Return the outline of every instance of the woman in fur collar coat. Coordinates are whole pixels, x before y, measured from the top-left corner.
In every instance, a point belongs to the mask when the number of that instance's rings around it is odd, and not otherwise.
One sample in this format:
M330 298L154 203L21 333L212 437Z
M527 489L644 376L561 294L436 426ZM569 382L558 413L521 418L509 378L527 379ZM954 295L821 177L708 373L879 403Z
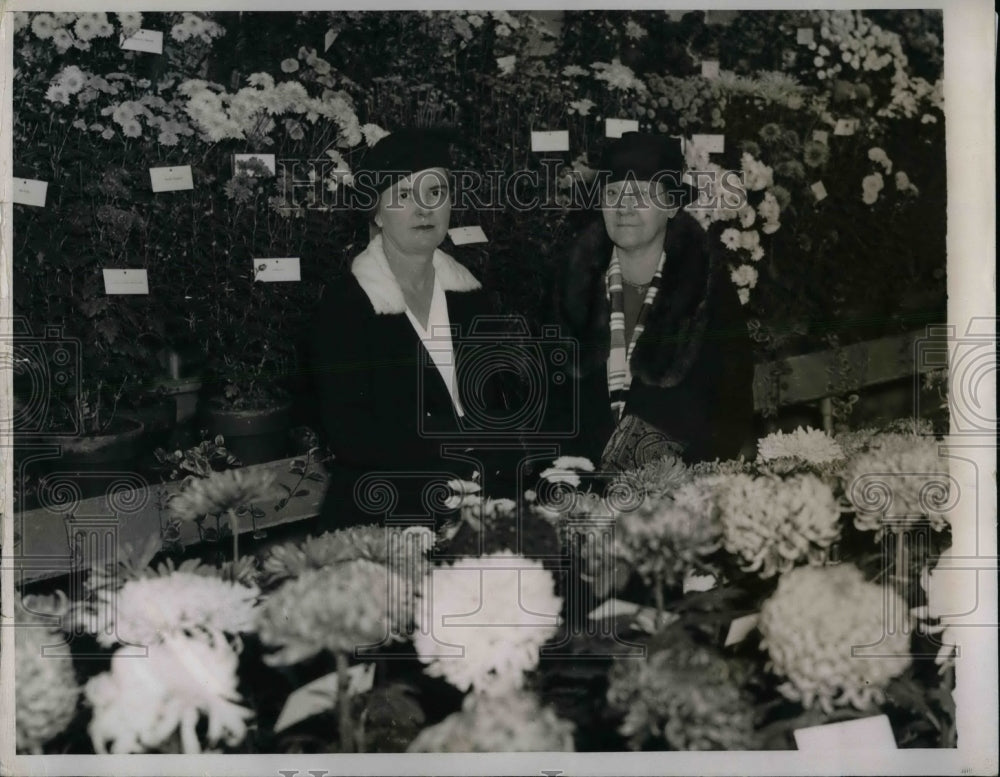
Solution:
M748 332L737 293L718 254L709 250L705 232L693 217L678 207L691 193L680 178L684 159L678 142L667 137L627 133L609 148L601 168L608 181L602 192L602 217L584 230L570 248L557 285L556 308L563 335L575 339L579 349L575 383L561 403L563 412L576 412L578 435L561 446L564 453L587 456L607 470L635 467L670 452L689 462L734 458L752 437L752 393L753 365Z
M492 496L500 489L490 486L498 467L483 460L489 455L475 449L479 441L468 411L503 402L498 389L464 379L465 357L461 336L468 337L477 318L490 312L480 282L464 266L438 248L447 235L450 214L447 169L450 165L447 139L425 129L390 133L372 148L355 178L357 193L370 196L371 220L379 232L352 262L350 277L326 287L305 346L323 433L334 456L329 486L320 517L321 530L390 518L395 522L426 523L440 508L448 479L469 479L478 470Z

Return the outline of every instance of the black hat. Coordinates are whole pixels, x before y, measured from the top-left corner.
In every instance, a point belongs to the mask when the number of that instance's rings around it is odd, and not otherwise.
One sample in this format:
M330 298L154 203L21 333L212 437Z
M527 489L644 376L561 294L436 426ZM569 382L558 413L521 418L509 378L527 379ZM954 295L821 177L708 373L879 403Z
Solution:
M606 149L599 169L605 176L605 181L612 182L631 179L641 181L658 181L663 183L668 193L682 198L681 202L686 203L694 200L695 188L682 180L686 166L680 139L663 135L655 135L636 132L625 132Z
M422 170L438 167L448 169L452 164L449 145L454 141L450 132L440 129L402 129L384 136L367 152L354 176L355 187L369 190L379 194L403 178Z

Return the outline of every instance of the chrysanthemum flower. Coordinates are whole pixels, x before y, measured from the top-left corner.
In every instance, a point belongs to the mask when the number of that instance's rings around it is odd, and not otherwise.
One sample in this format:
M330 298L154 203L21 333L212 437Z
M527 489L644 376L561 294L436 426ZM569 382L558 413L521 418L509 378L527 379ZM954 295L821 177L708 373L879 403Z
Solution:
M193 521L208 515L219 515L243 506L251 502L274 497L273 485L276 477L273 472L261 469L250 470L242 469L233 469L214 473L207 478L199 479L193 478L189 480L186 488L172 498L170 502L171 511L181 520Z
M829 150L826 144L816 141L808 141L803 148L803 160L807 166L815 168L823 165L829 160Z
M412 753L451 752L537 752L541 751L568 752L574 751L573 724L558 717L551 708L542 706L532 693L514 692L496 697L471 694L464 701L462 710L449 716L439 723L424 729L410 745L407 750Z
M280 648L264 659L270 665L292 664L307 659L323 650L353 655L356 649L377 644L389 639L397 640L411 614L406 609L405 584L398 575L379 563L361 559L321 569L308 569L298 577L287 582L271 595L258 610L259 637L266 646Z
M539 659L539 648L557 631L562 599L555 595L552 575L540 563L503 551L489 556L460 559L450 566L434 568L415 615L417 630L414 636L414 645L428 675L446 678L456 688L501 696L522 686L524 673L535 668Z
M830 487L814 475L798 475L784 480L768 475L755 478L747 475L735 475L721 482L716 502L722 515L724 548L740 559L742 570L757 572L763 579L788 570L798 563L823 563L829 548L840 536L840 511Z
M804 428L800 426L788 434L778 431L768 435L758 441L758 463L774 461L780 459L792 459L805 464L817 466L829 464L844 459L844 452L835 440L822 431L808 427Z
M206 739L210 745L222 741L231 746L242 741L246 733L246 722L254 713L239 704L237 669L238 656L222 637L209 641L172 636L150 648L149 656L144 658L126 655L120 650L112 656L111 670L93 677L86 686L86 695L93 708L93 717L88 729L95 749L99 754L141 753L158 747L179 730L183 753L200 753L201 747L196 728L202 716L207 717Z
M772 671L788 679L778 689L785 697L800 702L807 709L817 706L829 715L836 706L852 705L858 709L869 709L884 702L884 690L890 680L905 670L911 663L909 628L887 629L889 613L905 613L905 604L901 597L878 584L865 581L860 570L849 563L826 567L801 567L781 576L775 593L762 606L758 627L763 637L761 645L768 651ZM854 655L855 649L877 645L877 656Z

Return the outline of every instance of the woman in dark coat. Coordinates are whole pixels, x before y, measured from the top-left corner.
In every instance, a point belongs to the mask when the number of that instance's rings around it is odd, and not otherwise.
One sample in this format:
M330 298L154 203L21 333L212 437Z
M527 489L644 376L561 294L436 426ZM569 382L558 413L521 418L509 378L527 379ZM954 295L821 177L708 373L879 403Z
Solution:
M490 313L482 286L469 270L438 248L448 233L450 209L447 172L450 162L447 138L429 130L408 130L389 134L372 147L354 181L359 198L370 194L374 207L370 215L378 233L352 262L350 276L326 288L308 338L308 360L324 436L334 456L329 487L319 522L323 530L382 519L426 524L448 494L447 480L480 476L485 493L498 494L491 481L498 473L496 466L485 461L490 455L477 449L480 437L468 411L504 401L495 387L469 377L462 341L472 333L476 319Z
M579 344L578 370L563 407L572 407L579 419L577 437L561 445L564 453L588 456L605 470L635 467L671 452L690 462L735 458L752 435L752 392L753 366L749 337L737 293L722 264L708 248L705 230L679 206L691 193L681 182L683 158L679 142L668 137L627 133L607 150L601 172L608 176L602 192L602 218L585 229L570 248L558 282L556 308L563 334Z

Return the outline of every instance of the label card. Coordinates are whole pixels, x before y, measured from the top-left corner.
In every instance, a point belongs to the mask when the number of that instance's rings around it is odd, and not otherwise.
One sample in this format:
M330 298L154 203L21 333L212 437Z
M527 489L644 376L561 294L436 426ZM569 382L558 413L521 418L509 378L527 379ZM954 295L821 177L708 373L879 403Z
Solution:
M605 137L610 138L619 138L626 132L639 132L639 124L638 120L614 118L608 118L605 122Z
M793 732L794 737L798 750L839 754L846 751L871 750L885 751L898 749L888 717L884 714L876 716L799 729Z
M326 32L324 40L324 52L328 51L337 38L339 33L336 31L331 29Z
M798 28L796 39L798 44L807 45L814 41L814 32L813 28Z
M190 165L189 166L150 168L149 172L153 192L162 192L194 189Z
M717 578L711 574L695 574L689 572L684 578L682 586L682 591L685 595L691 592L705 592L711 590L717 586Z
M535 152L565 151L569 151L569 131L531 131L531 150Z
M276 169L275 154L233 154L233 160L234 174L242 173L251 177L255 176L253 172L240 165L241 162L246 163L252 160L256 160L265 166L269 171L271 175L275 175Z
M163 35L162 31L157 31L141 29L132 36L128 38L122 38L120 47L124 49L157 54L162 54L163 46Z
M254 275L254 281L271 282L300 281L300 268L298 256L289 258L275 258L253 259Z
M274 731L279 732L305 719L336 707L338 692L338 672L334 672L300 687L289 696L274 726ZM347 670L348 678L348 691L351 696L365 693L373 687L375 663L366 663L352 666Z
M103 274L106 294L126 294L149 295L147 269L103 269Z
M46 200L48 182L38 180L18 178L12 179L12 202L37 207L44 207Z
M706 60L701 62L701 73L703 78L710 79L715 79L719 78L720 70L720 63L716 60Z
M822 181L817 181L811 185L811 189L815 197L817 202L821 201L826 198L828 194Z
M828 144L828 140L829 134L826 130L814 130L812 136L813 140L824 144Z
M759 613L753 613L734 619L731 623L724 645L726 647L743 641L756 627L759 620Z
M849 136L855 134L858 124L858 120L853 118L848 119L844 118L837 120L834 130L834 135L841 136Z
M691 140L692 143L701 148L708 153L724 153L725 149L725 136L721 134L693 134Z
M468 244L489 242L486 236L480 225L451 228L448 232L453 244L457 246Z

